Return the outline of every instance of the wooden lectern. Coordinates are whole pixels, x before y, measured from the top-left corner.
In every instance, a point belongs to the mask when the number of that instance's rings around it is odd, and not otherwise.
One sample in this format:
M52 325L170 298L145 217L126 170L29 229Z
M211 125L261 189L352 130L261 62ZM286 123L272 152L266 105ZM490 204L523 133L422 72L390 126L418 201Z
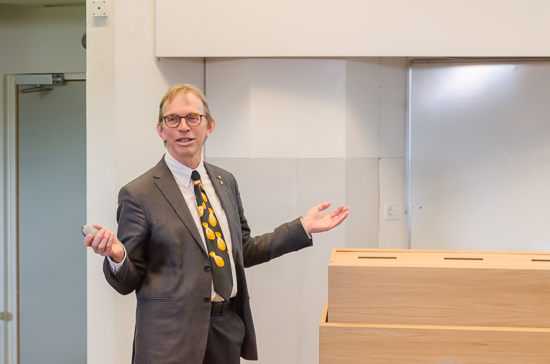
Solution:
M333 249L329 266L329 302L325 305L320 325L320 364L352 363L401 364L434 364L438 363L459 364L550 364L550 253L496 252L462 251Z

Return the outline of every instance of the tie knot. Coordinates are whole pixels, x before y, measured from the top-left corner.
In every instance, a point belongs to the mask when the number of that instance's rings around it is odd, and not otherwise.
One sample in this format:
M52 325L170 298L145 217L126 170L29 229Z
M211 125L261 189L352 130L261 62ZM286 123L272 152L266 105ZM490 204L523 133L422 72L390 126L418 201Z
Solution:
M193 170L191 175L191 179L196 182L200 180L200 175L198 171L194 170Z

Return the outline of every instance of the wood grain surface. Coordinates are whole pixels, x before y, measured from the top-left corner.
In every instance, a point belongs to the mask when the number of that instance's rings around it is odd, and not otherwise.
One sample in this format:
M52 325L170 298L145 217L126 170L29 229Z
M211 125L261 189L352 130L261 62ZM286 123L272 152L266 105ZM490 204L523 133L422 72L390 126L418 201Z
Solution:
M334 249L329 266L329 297L330 313L327 320L332 323L355 323L378 324L512 327L525 328L550 328L550 254L539 253L395 250L356 250Z
M537 328L510 328L494 327L407 325L335 323L327 322L328 304L326 304L320 326L320 364L454 364L550 364L550 330Z

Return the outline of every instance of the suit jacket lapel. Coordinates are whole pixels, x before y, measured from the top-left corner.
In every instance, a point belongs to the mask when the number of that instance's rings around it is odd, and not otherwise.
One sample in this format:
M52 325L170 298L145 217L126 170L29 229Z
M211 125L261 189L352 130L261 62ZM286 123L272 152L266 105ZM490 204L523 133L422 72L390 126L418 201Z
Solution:
M186 203L184 198L174 177L168 167L163 157L156 167L153 173L154 182L174 209L177 214L188 229L196 242L205 255L205 257L208 257L198 230L196 225Z

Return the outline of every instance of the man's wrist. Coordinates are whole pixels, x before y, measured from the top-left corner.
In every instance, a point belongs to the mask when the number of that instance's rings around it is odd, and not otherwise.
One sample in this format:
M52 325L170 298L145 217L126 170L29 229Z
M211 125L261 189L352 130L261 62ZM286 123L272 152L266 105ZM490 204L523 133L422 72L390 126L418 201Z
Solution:
M110 258L114 263L118 264L122 263L125 257L125 251L123 250L122 249L121 254L117 254L113 256L110 256Z
M121 244L121 246L122 248L120 253L115 255L116 256L109 256L107 257L110 262L118 267L120 267L124 262L126 258L127 254L126 250L123 244Z
M304 229L304 230L306 233L309 239L312 239L312 236L311 235L307 230L304 224L303 217L300 217L300 219L302 226Z

